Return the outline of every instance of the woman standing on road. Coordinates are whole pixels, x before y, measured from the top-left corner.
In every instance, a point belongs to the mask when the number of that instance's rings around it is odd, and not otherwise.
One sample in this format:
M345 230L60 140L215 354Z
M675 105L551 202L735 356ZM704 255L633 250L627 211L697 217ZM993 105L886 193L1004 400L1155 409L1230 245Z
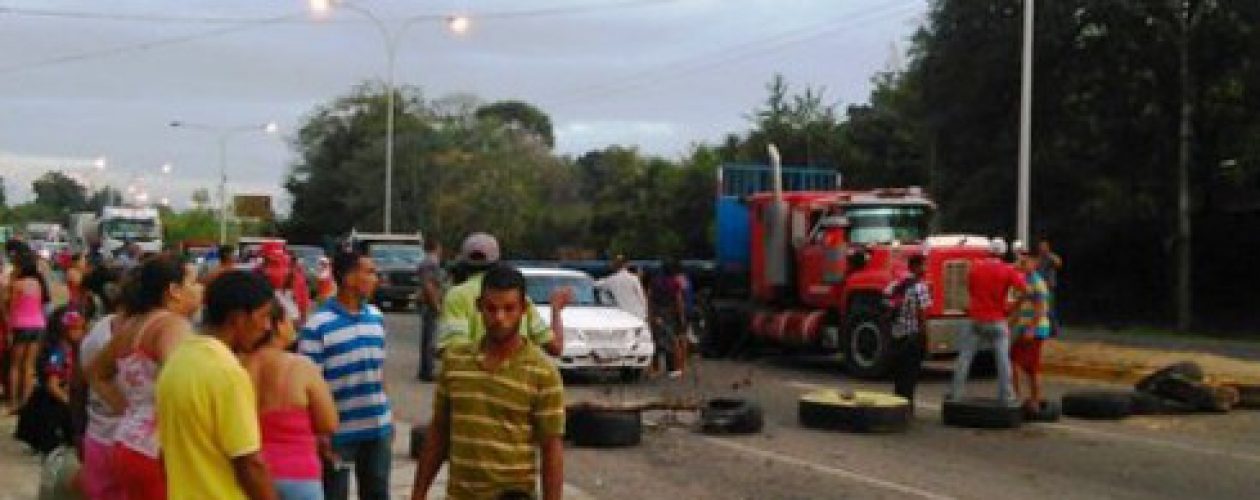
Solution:
M165 477L160 459L155 398L155 384L159 368L176 346L192 332L189 319L201 304L201 287L190 267L173 258L164 256L146 260L126 284L122 297L122 306L129 314L119 325L112 338L92 364L89 375L90 385L113 410L122 414L116 425L113 457L116 478L123 488L128 499L162 499L166 497Z
M318 443L325 443L338 426L338 416L331 392L318 367L307 356L286 352L296 341L296 330L281 308L276 307L272 327L254 351L242 356L242 362L254 385L258 402L263 458L269 467L277 493L283 500L307 500L323 498L322 475L320 454L331 450L321 450Z
M40 343L47 325L43 307L50 301L47 283L39 272L37 258L28 248L18 248L12 255L15 267L8 291L7 307L12 346L10 354L9 387L12 392L10 414L16 414L26 402L33 390Z

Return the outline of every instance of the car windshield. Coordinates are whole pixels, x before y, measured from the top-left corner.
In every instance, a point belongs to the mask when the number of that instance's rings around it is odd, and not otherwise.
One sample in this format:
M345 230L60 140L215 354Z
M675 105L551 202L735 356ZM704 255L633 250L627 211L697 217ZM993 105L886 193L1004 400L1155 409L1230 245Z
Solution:
M926 207L920 206L862 206L849 208L846 213L851 225L849 231L849 241L856 243L888 243L893 241L906 242L914 242L923 241L928 232L928 212Z
M152 219L142 219L117 218L104 221L102 225L104 233L111 239L150 240L159 237L157 229L156 221Z
M378 266L418 266L423 259L424 253L422 247L418 245L390 244L377 244L371 246L369 252L371 256L376 262Z
M552 291L560 287L572 287L574 294L572 305L582 305L586 306L597 305L595 294L594 282L591 278L584 276L531 275L530 275L526 275L528 297L536 304L549 304Z
M313 246L291 246L289 248L301 263L304 267L314 268L317 264L320 257L324 257L325 253L321 248Z

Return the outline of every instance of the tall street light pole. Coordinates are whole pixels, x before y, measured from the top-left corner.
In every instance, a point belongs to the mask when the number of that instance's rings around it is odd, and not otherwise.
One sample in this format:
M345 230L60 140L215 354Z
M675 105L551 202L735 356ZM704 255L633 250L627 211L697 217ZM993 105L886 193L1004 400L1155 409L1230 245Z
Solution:
M367 18L378 31L382 38L386 54L387 63L386 76L386 114L384 207L383 212L383 231L388 234L392 232L392 212L393 198L392 194L394 153L395 95L395 69L398 43L406 30L416 22L426 18L418 17L407 19L392 32L382 19L370 10L350 3L343 3L332 0L310 0L310 8L316 15L325 16L335 7L355 12ZM463 16L452 16L447 19L449 29L460 35L469 29L469 20Z
M1021 88L1018 175L1017 239L1023 241L1026 248L1032 248L1032 243L1029 239L1030 234L1031 162L1031 133L1033 76L1034 0L1024 0L1023 46Z
M260 125L255 124L230 127L221 127L181 121L172 121L169 125L175 128L182 128L202 131L213 134L217 140L218 150L220 181L219 185L220 219L220 227L219 244L226 244L227 238L227 176L226 172L227 162L226 158L228 140L236 135L247 132L264 132L272 135L278 131L277 123L271 122Z

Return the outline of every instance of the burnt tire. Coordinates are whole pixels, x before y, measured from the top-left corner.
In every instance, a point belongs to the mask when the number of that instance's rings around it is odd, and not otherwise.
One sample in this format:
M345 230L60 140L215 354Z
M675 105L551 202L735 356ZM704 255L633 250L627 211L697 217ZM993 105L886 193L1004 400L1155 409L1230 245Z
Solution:
M1121 419L1132 415L1134 396L1132 392L1126 391L1117 391L1096 390L1090 391L1071 392L1064 395L1061 401L1063 415L1086 419L1109 420Z
M859 378L868 379L878 379L886 377L889 373L892 354L892 338L887 326L878 316L878 306L873 300L856 300L849 307L849 317L844 326L843 340L844 364L847 373Z
M1177 401L1167 399L1151 394L1143 392L1138 392L1133 395L1132 404L1132 414L1137 415L1182 415L1192 413L1196 410L1193 406Z
M408 448L408 457L418 460L423 448L423 443L428 431L428 426L423 424L416 424L411 427Z
M961 400L946 400L942 407L942 419L944 424L948 426L985 429L1007 429L1019 427L1023 421L1023 408L1017 405L1010 405L992 398L965 398Z
M1144 377L1135 384L1135 389L1140 392L1151 392L1161 383L1171 377L1179 377L1188 380L1198 382L1202 382L1205 376L1201 366L1194 362L1188 361L1175 363L1152 373Z
M1227 412L1239 401L1239 395L1237 390L1226 386L1212 386L1179 374L1171 374L1153 381L1149 389L1144 392L1167 399L1180 402L1202 411L1215 412Z
M708 401L700 411L700 431L709 434L752 434L760 432L764 426L764 418L762 408L756 403L741 398L717 398Z
M1036 409L1032 409L1024 408L1023 413L1024 422L1052 423L1059 421L1062 415L1062 410L1059 402L1052 400L1042 400Z
M641 413L637 410L631 409L599 408L593 407L575 407L569 409L566 416L566 435L576 446L591 447L622 447L638 445L641 441L642 429Z
M912 415L911 406L907 400L890 394L859 392L851 393L852 397L835 391L820 391L803 395L798 402L798 421L802 427L814 429L842 431L860 433L889 433L906 431Z
M1230 384L1239 394L1238 408L1251 409L1260 409L1260 384Z

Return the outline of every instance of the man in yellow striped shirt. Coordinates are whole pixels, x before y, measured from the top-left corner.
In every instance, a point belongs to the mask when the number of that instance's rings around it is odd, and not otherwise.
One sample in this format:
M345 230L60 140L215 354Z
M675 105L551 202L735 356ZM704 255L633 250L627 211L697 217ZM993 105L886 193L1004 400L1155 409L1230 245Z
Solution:
M476 344L459 343L445 349L434 395L434 411L416 473L412 499L424 499L442 464L449 460L448 499L494 499L513 492L533 498L538 489L539 463L541 468L543 499L560 499L563 485L563 449L564 413L563 386L558 370L538 347L520 336L519 327L526 310L526 280L518 270L506 265L496 265L485 273L477 306L486 328L486 335ZM561 331L563 324L554 320L550 328Z

